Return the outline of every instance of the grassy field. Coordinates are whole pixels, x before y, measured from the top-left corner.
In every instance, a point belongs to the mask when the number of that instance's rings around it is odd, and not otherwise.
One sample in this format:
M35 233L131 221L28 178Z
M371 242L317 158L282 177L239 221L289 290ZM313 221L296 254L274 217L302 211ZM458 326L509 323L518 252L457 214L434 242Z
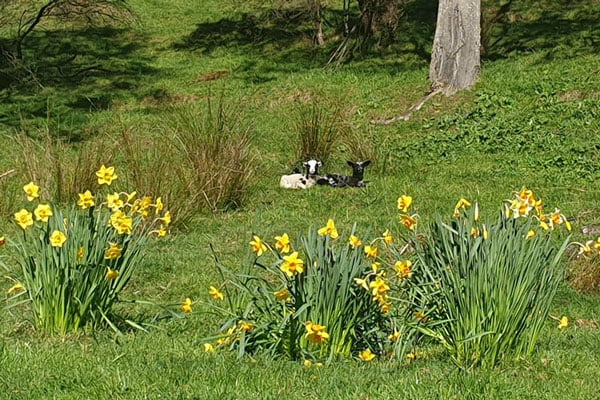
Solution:
M384 127L372 125L368 120L400 114L427 92L428 57L435 24L435 6L410 2L396 45L359 56L336 69L322 68L340 36L328 26L324 49L312 48L308 22L300 19L282 25L278 11L284 2L263 2L130 0L138 21L126 27L84 29L47 27L29 39L25 54L35 66L44 88L30 84L0 90L0 127L5 143L0 150L0 173L14 167L18 172L0 198L0 235L13 236L17 231L10 221L22 200L9 201L8 193L26 182L25 168L17 162L19 130L36 137L43 127L80 149L100 133L118 142L122 130L129 129L143 138L164 135L162 122L170 119L174 108L205 111L208 98L236 106L241 121L252 128L253 175L241 206L220 213L200 212L164 240L153 243L125 294L125 299L150 299L160 304L177 305L188 296L197 303L192 314L155 321L149 333L135 332L116 338L110 330L91 336L46 337L31 328L27 307L0 311L0 399L206 399L210 398L289 399L491 399L600 398L600 297L580 294L564 283L550 312L554 316L567 315L574 323L563 332L549 319L533 358L506 363L493 370L458 371L440 347L422 348L420 358L413 363L340 361L320 368L258 358L238 360L230 353L205 354L201 342L218 327L218 320L202 302L209 302L208 287L219 281L210 250L211 242L223 263L235 268L248 253L252 233L269 239L286 230L293 237L333 217L345 238L356 221L362 229L399 231L396 200L402 194L411 194L424 222L437 212L450 214L458 198L478 199L486 216L496 215L502 202L523 186L533 189L551 210L556 206L575 219L575 240L597 239L580 235L580 227L600 224L600 3L596 1L515 1L510 17L496 27L479 82L474 89L451 98L434 98L409 121ZM325 170L338 173L360 152L372 155L374 165L366 172L371 184L362 190L339 190L321 186L307 191L284 191L278 187L279 175L289 172L295 160L296 133L293 128L301 102L335 103L349 132L336 147ZM149 323L156 309L138 306L123 311ZM101 63L103 70L72 76L72 71ZM60 73L50 65L61 62L69 54L78 54ZM228 71L222 78L208 82L201 79L216 71ZM341 14L333 6L326 15L334 22ZM118 155L115 164L126 173L127 163ZM5 292L13 282L0 280L0 289ZM359 136L360 146L349 138Z

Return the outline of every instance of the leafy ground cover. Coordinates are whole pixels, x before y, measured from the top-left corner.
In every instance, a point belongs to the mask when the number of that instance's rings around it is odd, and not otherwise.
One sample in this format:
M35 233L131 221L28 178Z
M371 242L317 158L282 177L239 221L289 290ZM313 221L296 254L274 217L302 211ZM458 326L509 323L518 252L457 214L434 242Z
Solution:
M395 47L357 58L335 70L323 68L337 33L326 29L327 48L313 50L306 20L279 24L276 2L234 2L131 1L140 20L137 24L105 31L80 28L67 32L51 26L33 36L26 51L37 64L50 66L75 48L80 54L73 69L101 60L106 72L99 71L67 79L50 68L39 70L45 87L6 88L0 92L0 121L6 144L0 150L0 172L16 167L18 175L2 186L0 227L4 236L17 233L10 221L21 200L9 200L8 194L21 185L23 167L16 164L15 130L25 131L35 136L38 128L47 124L50 131L82 147L99 132L118 140L120 126L135 127L137 135L161 135L161 122L172 117L171 107L204 109L209 96L240 105L240 114L252 127L251 147L256 151L255 173L241 206L223 213L200 213L165 240L154 244L123 295L124 299L145 298L177 307L187 296L194 301L193 312L180 319L151 320L156 310L141 306L128 310L135 321L154 323L149 333L136 332L115 339L111 330L90 336L44 337L23 320L26 308L0 312L0 397L9 398L309 398L453 398L457 399L594 398L600 390L600 331L600 299L593 295L581 295L564 284L549 312L553 316L568 315L573 325L561 332L550 318L540 334L539 346L531 359L507 364L492 370L458 371L439 347L424 348L415 362L382 363L340 362L319 368L290 362L255 359L236 360L234 353L205 353L201 341L219 326L205 303L209 301L208 287L219 280L209 246L211 242L223 264L235 265L251 251L248 243L256 232L269 239L286 231L295 235L334 217L341 235L349 235L353 223L378 232L398 230L396 199L406 193L416 198L422 218L451 210L460 197L479 200L484 214L494 212L510 193L524 186L534 189L548 204L558 204L566 215L574 218L574 230L600 223L600 162L597 144L600 130L599 2L517 1L509 18L497 27L476 89L451 99L435 98L409 121L386 127L371 126L367 120L402 112L427 91L427 56L435 20L435 9L414 3L406 14L406 33ZM372 150L374 164L366 173L372 185L360 190L315 189L298 192L278 189L278 177L292 166L297 141L293 128L299 103L320 97L339 104L347 128ZM340 172L357 149L342 140L336 146L326 170ZM218 80L204 80L217 71L228 71ZM13 284L7 279L0 284L4 292ZM575 240L596 239L576 233ZM46 48L43 59L32 51Z

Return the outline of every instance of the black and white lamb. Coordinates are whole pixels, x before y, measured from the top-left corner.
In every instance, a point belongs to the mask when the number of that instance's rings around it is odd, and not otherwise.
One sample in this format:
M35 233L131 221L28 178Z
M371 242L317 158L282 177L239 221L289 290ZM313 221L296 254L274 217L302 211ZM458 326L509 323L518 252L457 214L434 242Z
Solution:
M305 174L297 173L286 175L281 176L280 181L280 187L288 189L307 189L315 185L317 181L318 177L318 169L324 164L317 160L312 159L301 164L305 170Z
M334 187L365 187L368 182L363 180L365 168L370 165L371 161L367 160L368 161L358 162L347 161L347 163L353 170L352 176L336 174L328 174L317 179L317 184L322 185L328 185Z

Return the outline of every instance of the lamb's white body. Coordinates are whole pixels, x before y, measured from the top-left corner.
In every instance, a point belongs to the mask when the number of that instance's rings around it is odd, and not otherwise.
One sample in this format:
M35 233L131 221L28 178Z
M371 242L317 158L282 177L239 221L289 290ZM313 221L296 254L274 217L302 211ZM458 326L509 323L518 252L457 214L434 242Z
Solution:
M297 173L295 174L285 175L281 176L280 183L280 187L287 189L307 189L311 187L316 184L315 179L308 177L302 174Z

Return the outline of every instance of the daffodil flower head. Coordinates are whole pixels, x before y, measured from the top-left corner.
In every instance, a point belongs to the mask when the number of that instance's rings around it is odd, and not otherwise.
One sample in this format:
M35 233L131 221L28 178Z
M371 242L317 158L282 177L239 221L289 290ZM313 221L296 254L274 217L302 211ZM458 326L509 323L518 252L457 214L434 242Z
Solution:
M182 311L186 313L191 313L192 311L192 302L190 298L186 298L182 304L181 307Z
M326 226L319 229L318 231L318 235L323 236L329 236L333 239L336 239L339 235L334 223L333 219L329 218L327 222Z
M67 237L63 232L56 230L54 230L49 239L50 241L51 246L56 247L62 247L65 242L66 242L67 238Z
M257 256L261 256L267 249L266 245L264 243L261 238L255 235L253 237L253 241L249 241L251 242L249 243L252 247L253 252L255 252Z
M407 213L413 201L413 199L411 196L403 195L399 197L397 201L397 205L398 209L402 211L403 213Z
M402 225L403 225L410 230L413 231L415 230L417 223L417 222L414 215L412 216L411 216L407 214L401 214L400 217L400 221Z
M568 317L564 316L560 319L558 326L559 329L562 330L566 329L570 324L569 321Z
M95 199L91 192L87 189L84 193L80 193L78 194L79 198L77 205L83 209L86 209L91 207L95 205Z
M27 196L27 200L29 201L33 201L34 199L39 197L39 186L38 186L32 182L26 184L23 188Z
M111 185L112 181L113 181L118 178L118 176L115 171L115 168L111 166L112 167L105 167L103 164L97 172L96 170L96 175L98 179L98 184L103 185L101 184Z
M464 198L459 199L459 200L455 206L454 210L453 217L459 217L460 215L461 209L463 210L472 205L469 201Z
M288 235L289 234L285 233L283 235L274 237L276 241L275 245L276 249L282 253L286 254L290 252L291 248L290 240Z
M39 204L34 211L34 215L35 215L37 221L48 222L49 217L53 215L53 213L51 207L47 204Z
M116 193L110 194L109 193L106 197L106 203L109 209L113 210L111 211L116 211L120 209L124 206L124 201L120 198L120 194L115 192Z
M318 344L329 339L330 337L326 330L326 326L319 325L309 321L305 323L306 336L305 336L308 341L313 344Z
M292 254L283 257L283 262L280 268L288 277L293 277L294 275L302 273L304 269L304 261L298 257L298 252L293 252Z
M368 258L376 258L378 254L378 248L374 246L370 246L368 245L364 247L364 251L365 253Z
M19 282L17 282L5 293L8 295L9 295L16 292L24 291L25 289L23 285Z
M354 249L357 247L359 247L362 245L362 241L357 237L355 235L351 235L349 238L349 243L353 250Z
M123 247L121 245L114 243L109 243L109 246L110 245L108 249L106 249L104 258L107 259L115 259L120 257L121 256Z
M224 295L220 290L213 286L210 286L209 290L209 294L213 299L218 300L224 300Z
M25 209L22 209L13 215L17 224L24 230L33 225L33 216L30 212Z
M403 279L405 278L409 278L412 274L412 262L409 260L406 260L402 261L397 261L394 266L394 268L396 271L399 277Z
M105 275L105 280L110 281L114 280L119 276L119 272L116 270L112 269L109 267L107 267L107 271Z
M370 362L377 357L376 356L374 353L373 354L369 348L368 347L367 349L359 353L359 358L365 362Z
M286 288L284 288L280 290L273 293L277 300L280 301L290 301L291 299L291 295L288 289Z

